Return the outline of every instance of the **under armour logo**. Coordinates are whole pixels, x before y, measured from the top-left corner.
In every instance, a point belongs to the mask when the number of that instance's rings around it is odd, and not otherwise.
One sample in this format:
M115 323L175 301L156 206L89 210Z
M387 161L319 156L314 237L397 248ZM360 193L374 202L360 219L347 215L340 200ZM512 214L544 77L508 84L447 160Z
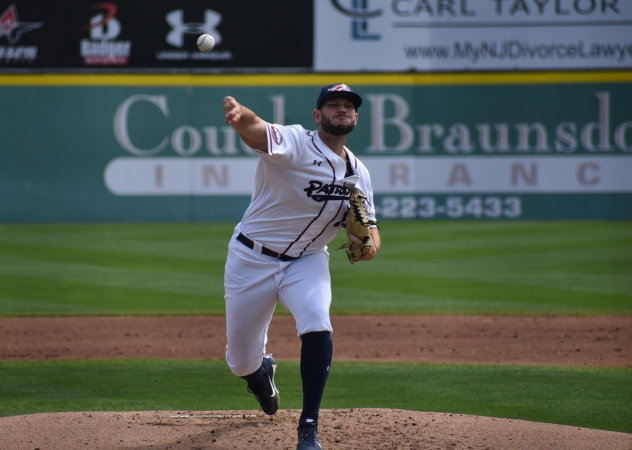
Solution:
M183 23L183 10L179 9L167 14L166 19L173 29L168 34L166 40L169 44L178 47L183 47L184 43L184 34L192 34L197 35L206 33L212 35L215 39L216 46L222 42L221 35L217 32L215 28L221 21L221 14L208 9L204 11L204 23Z
M313 165L317 165L319 166L321 165L323 161L320 161L314 160Z

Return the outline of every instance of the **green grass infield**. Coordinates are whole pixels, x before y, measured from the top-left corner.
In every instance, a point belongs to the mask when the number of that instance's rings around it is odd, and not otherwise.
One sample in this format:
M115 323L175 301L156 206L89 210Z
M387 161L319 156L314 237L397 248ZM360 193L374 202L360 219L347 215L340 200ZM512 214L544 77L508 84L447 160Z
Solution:
M632 370L620 368L586 368L479 365L350 363L333 362L322 408L393 408L422 411L447 412L519 419L632 433ZM0 416L46 412L79 411L191 410L258 409L253 395L247 393L244 381L234 376L223 361L133 360L101 361L68 361L0 362ZM302 396L298 362L280 360L276 381L281 392L282 408L291 409L300 408Z
M350 265L343 251L331 251L331 267L334 297L332 307L333 314L524 314L589 315L632 314L632 222L386 222L382 222L383 249L374 261ZM0 225L0 315L87 315L224 314L223 277L227 246L235 224L101 224L97 225ZM334 250L344 242L344 233L340 233L329 248Z

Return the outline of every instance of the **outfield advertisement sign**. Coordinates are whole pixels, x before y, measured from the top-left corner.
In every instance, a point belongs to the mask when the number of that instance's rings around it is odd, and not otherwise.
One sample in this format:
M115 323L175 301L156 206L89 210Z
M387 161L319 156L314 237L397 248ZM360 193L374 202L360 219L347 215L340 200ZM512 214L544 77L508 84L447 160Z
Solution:
M462 194L483 192L496 193L620 193L632 192L632 157L567 156L561 157L517 157L448 158L406 157L386 157L364 156L362 160L370 170L374 189L379 193L453 193ZM147 158L121 157L111 161L105 169L104 180L109 191L119 196L149 196L194 195L205 196L250 195L258 158Z
M494 85L360 85L355 88L364 98L359 124L347 143L364 161L371 171L378 214L385 219L632 219L632 116L630 112L632 84L621 83ZM310 130L316 127L311 117L318 86L225 87L192 83L187 86L0 87L0 133L3 137L0 160L0 222L136 221L174 221L239 220L249 201L258 157L223 120L222 97L231 94L272 123L300 123Z
M0 0L0 70L97 70L103 72L125 69L139 70L196 69L214 71L238 68L250 69L273 68L311 69L313 62L312 0L277 0L270 2L251 0L214 0L210 3L193 0L125 0L90 1L80 0L65 0L60 2L36 0ZM216 46L212 52L200 52L195 43L202 33L214 35ZM308 20L294 20L305 16Z
M371 0L323 0L314 2L315 12L315 43L314 68L320 71L405 71L409 70L432 71L542 69L632 68L632 3L628 0L396 0L389 1Z

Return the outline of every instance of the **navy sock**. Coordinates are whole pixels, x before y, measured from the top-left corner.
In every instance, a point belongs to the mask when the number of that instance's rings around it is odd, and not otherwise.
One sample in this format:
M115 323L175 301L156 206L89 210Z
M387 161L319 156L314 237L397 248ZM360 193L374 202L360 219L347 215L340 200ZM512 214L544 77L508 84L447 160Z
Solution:
M323 332L317 332L307 333L301 336L302 342L300 370L301 372L303 391L303 411L301 415L299 423L302 424L309 419L317 423L320 406L332 359L333 347L331 335L327 330Z

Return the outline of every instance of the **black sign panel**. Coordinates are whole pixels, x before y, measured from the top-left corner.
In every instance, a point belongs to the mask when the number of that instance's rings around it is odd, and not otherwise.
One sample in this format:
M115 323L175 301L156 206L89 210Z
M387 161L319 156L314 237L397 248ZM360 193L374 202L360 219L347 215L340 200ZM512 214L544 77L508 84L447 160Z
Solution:
M276 0L272 1L250 0L216 0L210 1L188 0L123 0L105 1L65 0L60 2L41 0L0 0L0 69L67 69L117 70L122 69L203 69L311 68L313 64L313 0ZM199 51L196 45L197 38L204 33L214 36L215 49L207 53Z

